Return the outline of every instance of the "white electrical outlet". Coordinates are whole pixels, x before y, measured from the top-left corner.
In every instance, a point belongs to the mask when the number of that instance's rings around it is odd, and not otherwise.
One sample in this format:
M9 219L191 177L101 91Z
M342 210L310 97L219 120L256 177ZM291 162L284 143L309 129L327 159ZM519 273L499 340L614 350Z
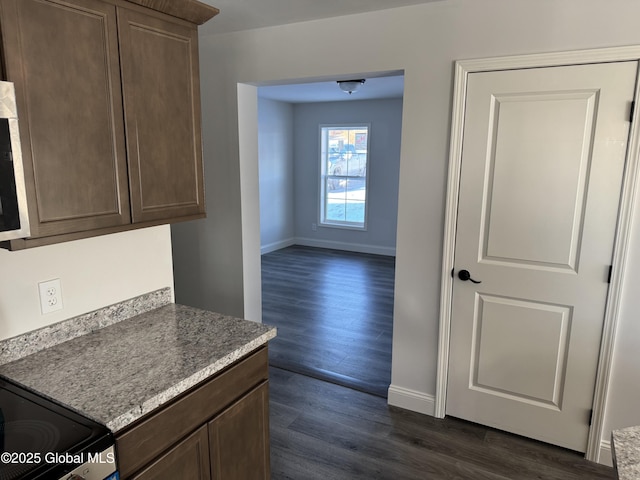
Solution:
M316 223L312 223L311 226L311 230L315 232L316 230L317 232L317 225Z
M41 282L38 285L42 315L63 309L63 305L61 287L60 279L54 279L49 281Z

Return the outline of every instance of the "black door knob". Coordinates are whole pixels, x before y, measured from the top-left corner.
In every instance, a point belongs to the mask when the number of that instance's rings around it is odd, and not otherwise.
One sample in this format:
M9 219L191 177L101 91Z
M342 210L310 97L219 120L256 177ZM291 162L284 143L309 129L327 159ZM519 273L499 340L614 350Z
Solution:
M473 283L478 284L482 281L478 281L471 278L471 273L467 270L460 270L458 274L458 278L463 281L470 281Z

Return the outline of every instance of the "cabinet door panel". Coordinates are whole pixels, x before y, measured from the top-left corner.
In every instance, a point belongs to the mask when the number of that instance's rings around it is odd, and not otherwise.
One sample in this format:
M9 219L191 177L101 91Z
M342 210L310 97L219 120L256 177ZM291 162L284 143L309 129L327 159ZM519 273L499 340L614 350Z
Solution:
M113 226L130 223L123 117L118 53L115 6L94 0L0 0L7 81L15 82L32 231L33 236L45 236Z
M124 9L118 9L125 116L130 179L132 215L135 222L204 214L204 197L200 117L197 29L146 16Z
M210 480L210 468L207 429L204 425L198 430L178 444L138 474L133 476L131 480L173 480L177 479Z
M264 480L270 478L270 462L268 410L268 382L264 382L209 423L209 443L211 451L211 471L213 480Z

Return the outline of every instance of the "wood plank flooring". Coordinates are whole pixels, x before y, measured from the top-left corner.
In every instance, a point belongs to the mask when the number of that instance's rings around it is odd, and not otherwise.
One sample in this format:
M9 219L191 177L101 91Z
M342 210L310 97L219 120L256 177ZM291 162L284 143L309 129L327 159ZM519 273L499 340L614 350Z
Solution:
M273 480L349 480L353 479L424 480L456 479L465 480L603 480L616 478L613 469L585 461L581 454L452 418L442 420L387 406L386 393L390 379L394 268L394 258L294 246L262 256L263 322L278 326L278 337L270 342L270 397L271 467Z
M270 371L271 480L340 480L363 479L398 480L439 480L449 479L472 480L603 480L616 478L613 469L586 461L581 454L452 418L442 420L388 406L383 398L272 367Z
M386 397L391 375L391 360L395 259L391 257L298 246L292 246L262 256L262 273L263 323L278 326L278 335L270 344L270 365L309 375L363 391Z

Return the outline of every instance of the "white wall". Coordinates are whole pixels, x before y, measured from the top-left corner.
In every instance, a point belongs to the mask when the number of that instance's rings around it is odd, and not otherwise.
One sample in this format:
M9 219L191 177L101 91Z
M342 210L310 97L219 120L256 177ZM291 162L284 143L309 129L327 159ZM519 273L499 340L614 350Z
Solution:
M259 98L258 105L258 124L260 211L260 226L261 248L263 254L293 244L295 235L294 220L294 156L293 152L294 136L294 127L293 105L288 103L263 98Z
M173 286L172 259L169 226L161 226L13 252L0 250L0 339L5 339L85 313L161 288ZM64 309L45 315L41 315L37 283L54 278L60 278Z
M294 106L295 170L295 236L298 244L351 250L395 256L397 220L400 145L402 126L402 98L390 99L298 104ZM371 124L368 169L369 178L368 191L367 231L360 231L318 226L314 232L310 224L319 222L319 124Z
M206 305L242 315L245 290L248 298L260 288L245 288L251 283L259 284L260 278L243 278L243 263L260 264L260 251L241 251L240 206L246 211L259 209L258 187L239 190L239 176L237 83L242 82L259 84L278 83L284 79L326 78L347 74L366 78L367 72L404 70L405 76L397 242L397 261L392 384L426 409L435 390L440 277L445 193L451 105L453 61L461 59L634 44L640 44L640 3L635 0L452 0L326 20L200 38L205 155L207 159L208 219L199 227L178 227L174 232L176 254L186 260L191 275L176 278L183 290L195 292L189 298L195 305ZM640 347L640 337L619 335L607 419L608 428L640 423L640 385L635 357ZM632 278L624 293L620 334L635 334L640 303ZM630 257L639 264L640 250Z

